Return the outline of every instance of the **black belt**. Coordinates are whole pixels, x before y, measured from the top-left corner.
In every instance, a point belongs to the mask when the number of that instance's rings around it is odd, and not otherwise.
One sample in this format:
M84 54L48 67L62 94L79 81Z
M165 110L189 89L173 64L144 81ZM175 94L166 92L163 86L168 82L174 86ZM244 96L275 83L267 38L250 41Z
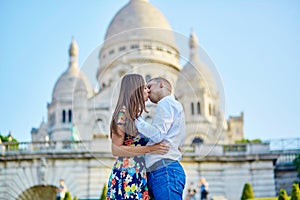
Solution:
M146 170L149 172L152 172L159 169L167 166L168 164L176 162L175 160L169 159L164 159L160 160L156 162Z

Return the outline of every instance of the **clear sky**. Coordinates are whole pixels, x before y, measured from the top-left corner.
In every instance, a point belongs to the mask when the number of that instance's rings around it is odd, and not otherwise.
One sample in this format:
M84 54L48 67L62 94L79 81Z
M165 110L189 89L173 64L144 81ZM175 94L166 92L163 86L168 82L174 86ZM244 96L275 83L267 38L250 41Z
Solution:
M226 117L234 116L244 112L244 128L245 138L250 139L261 138L259 139L291 138L300 136L300 88L300 1L284 0L193 0L149 0L152 4L162 11L174 30L188 37L192 28L197 34L200 46L204 48L216 66L222 79L226 97ZM111 20L119 9L129 0L90 0L86 1L72 0L28 0L24 1L8 0L0 0L0 95L0 132L5 135L10 131L20 141L31 141L30 131L32 127L38 127L42 120L47 120L47 105L51 100L52 91L55 83L61 74L68 67L68 49L73 35L80 47L79 64L83 63L88 56L104 39L104 35Z

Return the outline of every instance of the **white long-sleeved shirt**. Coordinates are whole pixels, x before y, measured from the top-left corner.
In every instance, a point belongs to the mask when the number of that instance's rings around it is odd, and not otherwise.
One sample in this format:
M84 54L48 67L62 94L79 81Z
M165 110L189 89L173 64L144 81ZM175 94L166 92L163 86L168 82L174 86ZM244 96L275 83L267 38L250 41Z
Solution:
M146 137L150 139L147 145L152 145L161 141L171 147L167 154L163 155L149 153L145 155L146 167L148 168L158 161L164 158L168 158L174 160L181 160L182 154L179 149L183 142L185 134L185 120L184 111L182 105L172 96L166 96L157 103L156 112L153 119L152 123L150 124L141 118L141 117L135 120L135 124L139 132Z

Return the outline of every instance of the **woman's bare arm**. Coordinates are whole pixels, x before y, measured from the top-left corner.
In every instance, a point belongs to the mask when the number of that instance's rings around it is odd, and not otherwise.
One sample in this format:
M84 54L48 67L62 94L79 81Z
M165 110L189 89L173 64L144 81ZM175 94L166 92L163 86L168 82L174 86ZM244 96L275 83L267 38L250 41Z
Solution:
M148 146L129 146L123 145L124 141L125 133L118 125L118 130L117 128L118 133L117 134L115 133L112 134L112 154L115 156L125 156L123 157L129 156L127 157L142 155L148 153L164 154L168 152L170 147L162 143L158 143L154 145Z

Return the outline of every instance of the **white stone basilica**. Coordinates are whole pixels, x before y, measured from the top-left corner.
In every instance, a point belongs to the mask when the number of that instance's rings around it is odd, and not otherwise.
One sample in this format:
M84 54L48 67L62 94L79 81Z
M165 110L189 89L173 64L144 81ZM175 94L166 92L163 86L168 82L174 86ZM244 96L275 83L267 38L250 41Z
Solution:
M189 46L189 58L183 66L179 63L183 54L176 43L176 36L166 18L159 10L146 0L130 0L113 18L107 30L104 41L99 53L99 67L95 66L95 74L98 86L96 91L92 88L90 82L78 66L78 58L79 48L74 38L69 49L70 62L65 72L60 76L55 84L52 94L52 99L48 106L48 122L42 122L38 128L33 128L31 133L33 142L39 141L82 140L86 141L91 140L97 136L108 136L111 117L118 94L118 85L123 75L127 73L138 73L143 75L146 81L150 78L160 76L166 78L172 83L175 97L182 103L185 110L187 131L185 140L185 144L199 143L214 144L231 144L243 138L243 115L224 120L225 113L221 107L220 92L222 88L218 88L215 78L209 67L203 62L198 50L198 41L194 32L191 33L190 38L186 40ZM150 122L155 106L147 101L150 113L144 116Z
M47 105L48 113L47 121L43 121L38 128L33 128L31 132L32 142L0 143L0 200L30 200L35 199L44 200L55 199L55 189L60 179L64 179L70 193L77 196L81 200L94 200L99 199L103 187L107 182L110 173L115 160L110 150L109 127L112 113L118 96L119 85L123 75L127 73L138 73L143 75L145 80L159 76L164 77L170 81L173 87L174 95L182 104L185 110L186 122L186 131L185 144L182 149L183 155L181 162L186 173L185 196L191 183L197 184L200 177L205 177L209 184L209 200L237 200L241 198L244 184L249 182L252 186L256 197L274 197L280 188L286 188L296 177L296 169L292 172L290 166L294 157L299 154L299 148L291 152L284 149L280 152L271 150L269 143L254 143L234 144L236 140L243 140L243 114L225 120L224 101L223 89L214 67L198 44L197 38L194 32L187 38L173 31L167 20L159 10L146 0L131 0L114 16L106 32L103 45L96 49L97 57L89 56L88 69L78 66L78 58L79 48L74 38L69 49L69 65L64 73L58 79L53 89L51 102ZM143 117L150 122L155 110L155 104L147 102L148 112ZM91 81L90 70L95 78ZM89 63L97 63L91 67ZM295 140L299 146L299 140Z

